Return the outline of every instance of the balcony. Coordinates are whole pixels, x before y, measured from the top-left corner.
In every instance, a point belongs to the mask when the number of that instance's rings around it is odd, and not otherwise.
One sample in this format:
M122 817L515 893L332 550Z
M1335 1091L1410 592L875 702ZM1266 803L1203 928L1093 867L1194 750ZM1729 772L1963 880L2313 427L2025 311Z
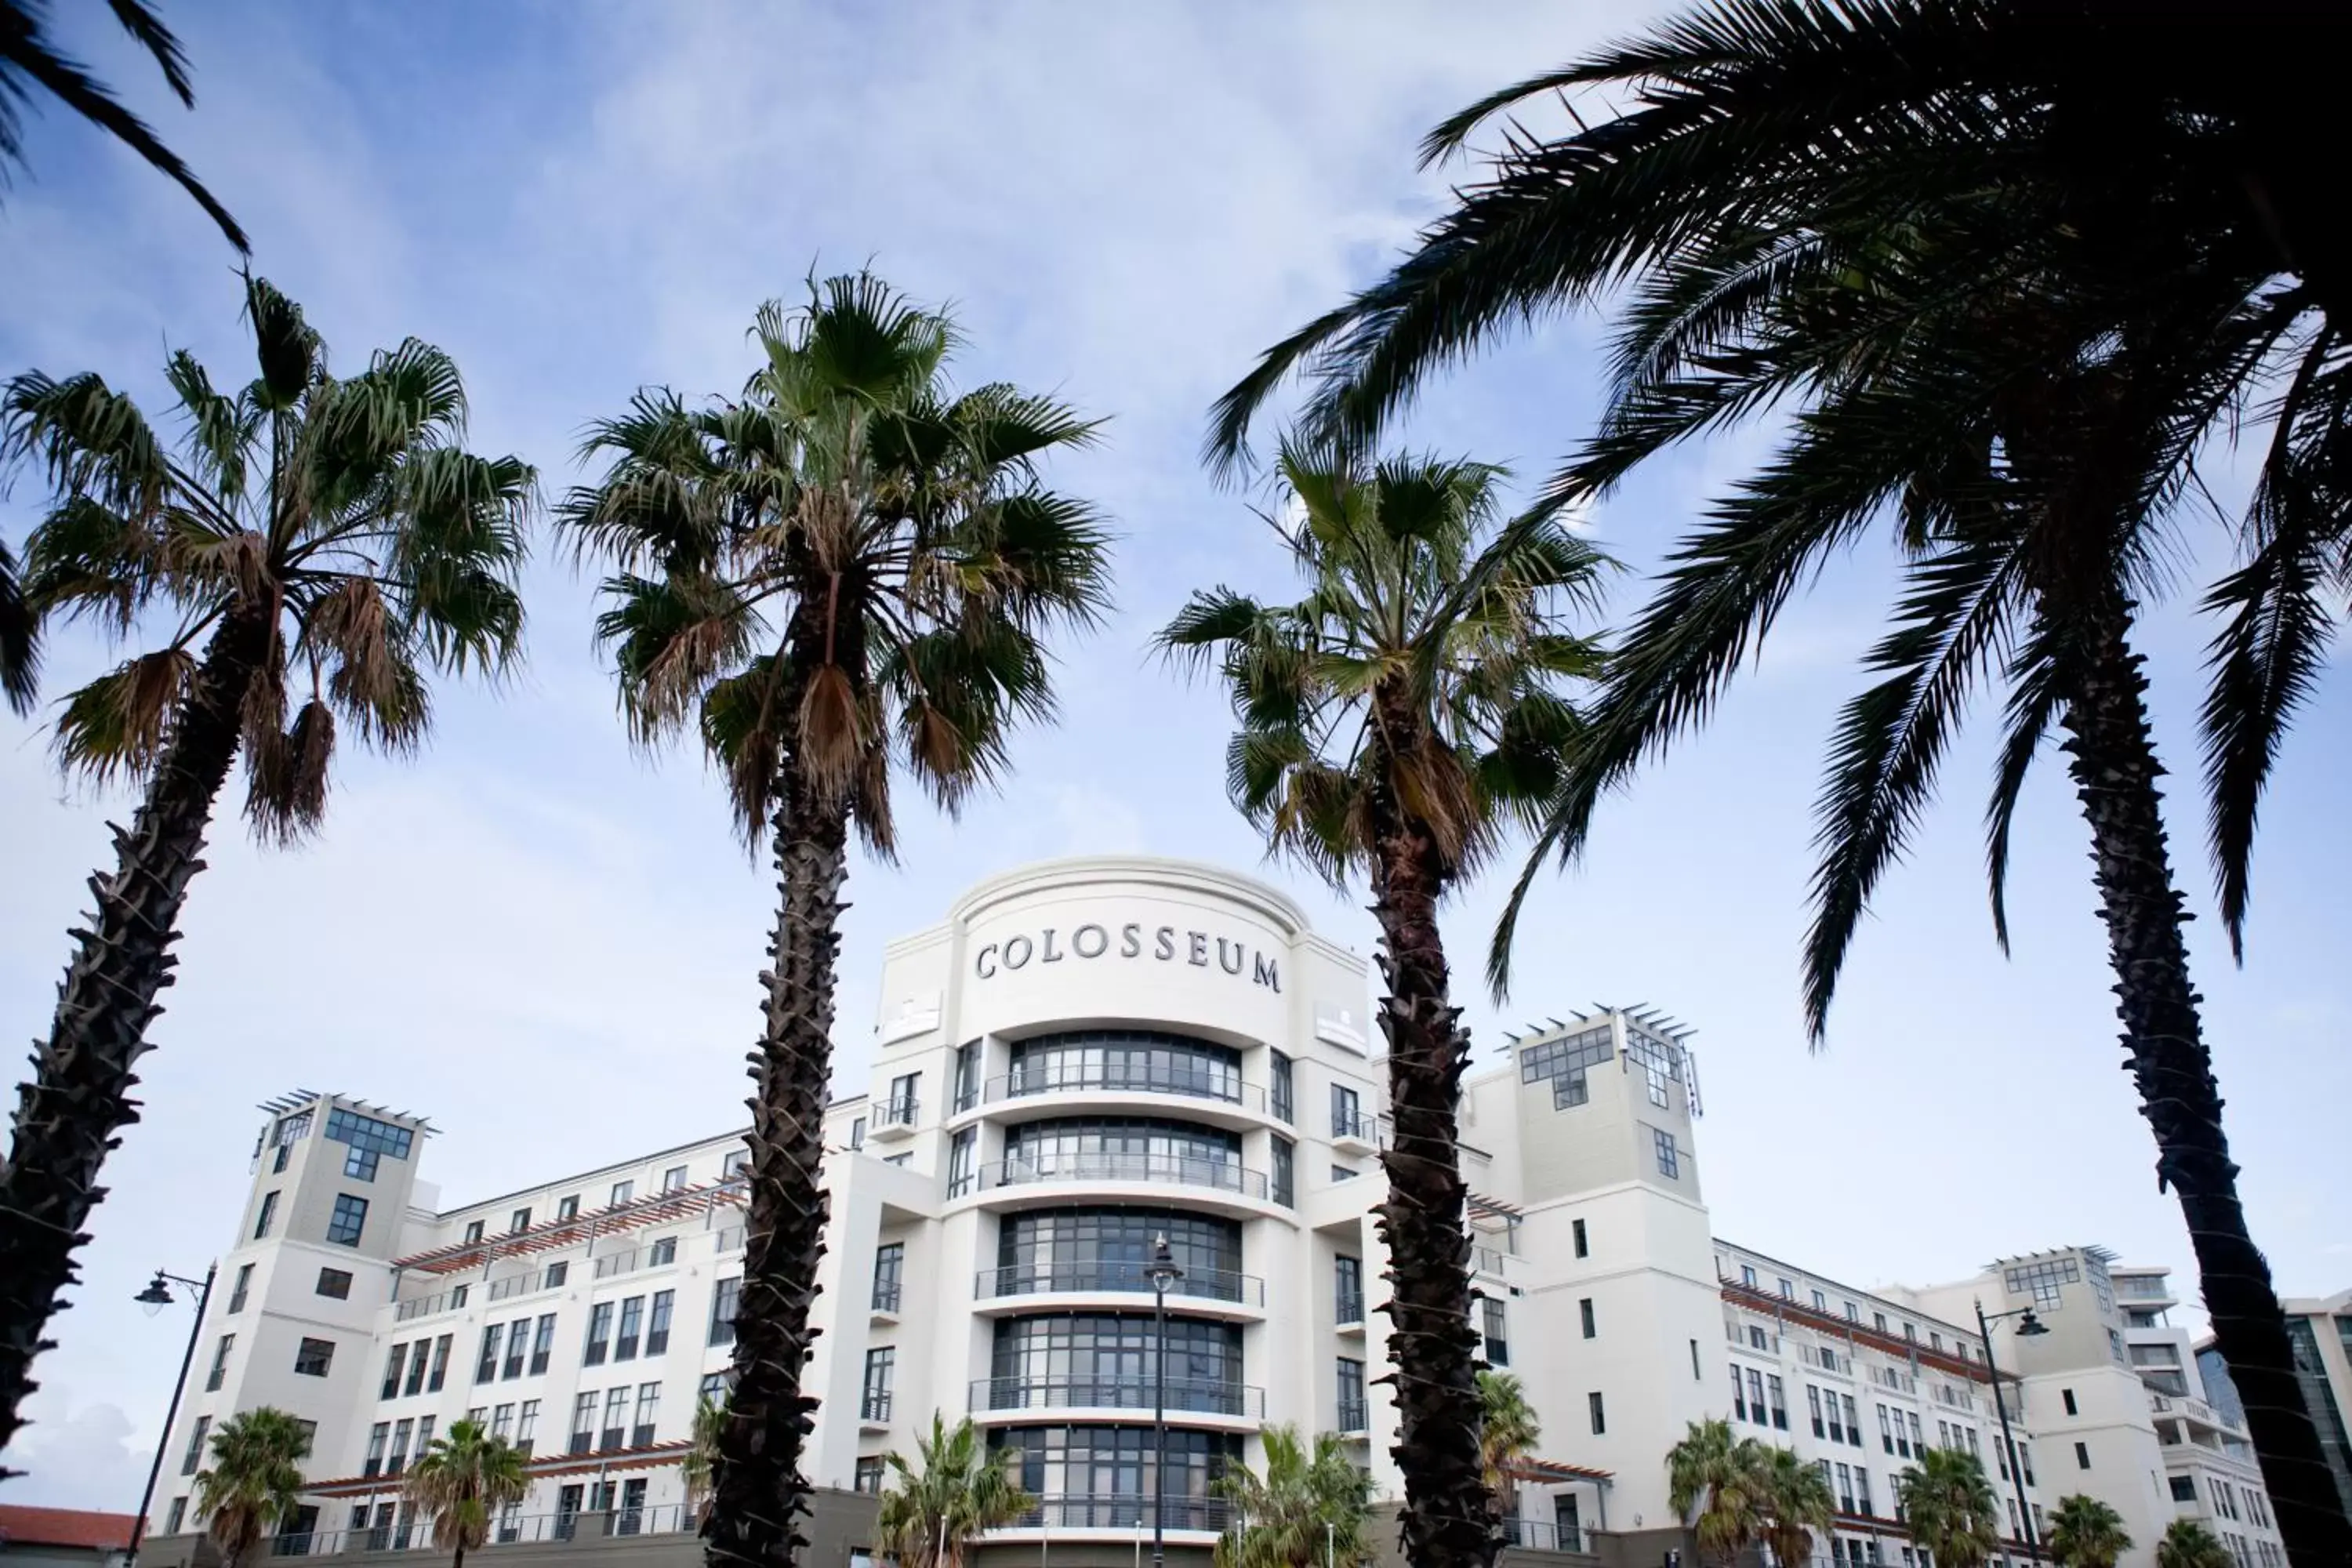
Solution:
M887 1388L867 1388L863 1391L860 1405L860 1418L862 1424L872 1426L887 1426L891 1417L893 1404L893 1392Z
M1141 1494L1095 1493L1047 1495L1008 1528L1014 1530L1043 1531L1050 1535L1069 1531L1093 1531L1128 1535L1149 1531L1153 1524L1154 1499ZM1222 1533L1231 1520L1231 1505L1219 1498L1171 1497L1166 1502L1165 1531Z
M1068 1154L1057 1153L1039 1159L1015 1158L981 1167L973 1175L950 1185L949 1196L957 1197L974 1192L1029 1185L1137 1184L1181 1185L1226 1193L1261 1201L1268 1199L1268 1179L1265 1172L1242 1166L1237 1161L1205 1157L1139 1153L1102 1152Z
M971 1386L971 1408L976 1415L1045 1409L1087 1409L1153 1410L1158 1388L1153 1377L1012 1376L976 1380ZM1171 1415L1192 1414L1255 1421L1264 1416L1264 1390L1260 1387L1216 1380L1171 1378L1165 1380L1165 1408Z
M1369 1436L1369 1401L1343 1401L1338 1405L1336 1414L1338 1432L1343 1436Z
M1175 1098L1231 1106L1263 1118L1267 1112L1267 1093L1263 1087L1242 1082L1236 1075L1208 1070L1188 1070L1183 1066L1149 1063L1048 1061L987 1080L980 1099L990 1104L1048 1095L1077 1094L1115 1097L1134 1096ZM968 1092L958 1103L958 1110L971 1109Z
M1335 1150L1362 1153L1377 1152L1383 1145L1382 1130L1377 1118L1359 1112L1350 1112L1335 1108L1331 1117L1331 1134Z
M919 1100L910 1097L882 1100L876 1104L870 1115L866 1137L871 1142L889 1142L902 1140L912 1136L920 1108Z
M983 1300L1013 1297L1073 1293L1154 1295L1141 1261L1098 1261L1064 1264L1044 1263L1019 1264L979 1271L975 1283L975 1297ZM1192 1269L1170 1286L1169 1297L1198 1301L1215 1301L1261 1308L1265 1306L1265 1281L1259 1277L1223 1270Z
M1335 1301L1335 1328L1341 1332L1361 1333L1366 1326L1365 1298L1360 1290L1339 1296Z
M896 1318L901 1310L902 1287L898 1280L894 1279L887 1281L878 1280L874 1284L870 1304L870 1313L878 1317Z

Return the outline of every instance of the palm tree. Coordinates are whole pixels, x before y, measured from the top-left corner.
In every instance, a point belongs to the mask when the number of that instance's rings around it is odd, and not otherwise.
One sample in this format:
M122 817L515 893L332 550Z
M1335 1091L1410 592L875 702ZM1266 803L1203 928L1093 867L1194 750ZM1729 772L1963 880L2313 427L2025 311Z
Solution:
M2051 1514L2046 1543L2053 1562L2063 1568L2115 1568L2123 1553L2131 1550L2135 1542L2125 1531L2121 1515L2107 1503L2081 1493L2060 1498Z
M2197 483L2197 456L2252 414L2273 427L2239 542L2244 559L2206 597L2221 618L2203 721L2212 853L2225 925L2242 940L2256 809L2286 727L2321 670L2352 571L2345 498L2352 487L2352 275L2344 241L2326 226L2306 132L2315 105L2284 103L2274 64L2320 40L2276 31L2251 43L2220 5L2166 33L2163 58L2118 76L2115 6L2046 7L2020 0L1728 0L1588 60L1498 92L1438 129L1428 151L1446 155L1496 113L1554 90L1607 100L1558 140L1519 134L1391 276L1280 344L1221 404L1212 453L1238 458L1253 412L1293 372L1317 376L1304 426L1322 438L1370 441L1426 375L1518 322L1631 283L1601 429L1552 484L1547 505L1586 501L1661 447L1770 406L1796 413L1790 440L1682 543L1622 653L1541 847L1574 856L1600 796L1708 710L1800 584L1883 515L1911 572L1870 689L1846 712L1824 798L1806 1000L1818 1039L1847 945L1880 873L1902 853L1972 688L2005 680L2011 697L1988 826L1996 933L2011 807L2041 741L2059 727L2092 841L2130 1071L2191 1233L2220 1347L2242 1389L2292 1557L2305 1566L2352 1560L2352 1536L2294 1373L2284 1314L2243 1216L2181 932L2132 626L2137 605L2163 591L2166 526ZM1507 963L1507 919L1489 971L1499 986Z
M1395 1135L1382 1157L1390 1192L1377 1213L1391 1262L1391 1340L1402 1435L1394 1450L1407 1492L1401 1525L1406 1553L1418 1568L1465 1568L1489 1560L1495 1545L1480 1474L1479 1402L1454 1105L1469 1045L1449 997L1447 963L1436 920L1439 902L1496 845L1507 814L1528 810L1555 786L1555 757L1574 726L1559 684L1597 670L1594 646L1564 628L1565 611L1590 603L1601 563L1566 531L1550 524L1508 531L1497 526L1498 468L1473 462L1398 458L1371 467L1285 449L1280 470L1298 521L1277 529L1307 588L1298 603L1270 606L1228 588L1196 593L1159 637L1163 650L1202 665L1213 658L1240 722L1226 762L1233 801L1278 852L1292 853L1341 889L1357 870L1369 874L1388 991L1381 1007Z
M2200 1521L2186 1518L2173 1520L2156 1550L2156 1568L2236 1568L2235 1561L2223 1542Z
M698 1515L709 1494L717 1466L720 1442L728 1422L730 1401L724 1398L715 1401L705 1395L698 1400L693 1422L688 1448L680 1462L687 1510L690 1515Z
M194 1498L199 1517L209 1517L208 1531L230 1568L236 1568L256 1544L294 1516L304 1479L299 1463L310 1455L310 1438L295 1416L280 1409L263 1406L230 1416L213 1432L209 1444L213 1462L195 1478Z
M880 1499L877 1522L877 1545L901 1568L964 1568L967 1547L984 1532L1011 1525L1039 1506L1039 1500L1022 1489L1010 1470L1011 1453L988 1447L969 1415L950 1431L936 1411L929 1437L917 1436L919 1466L911 1466L895 1450L885 1458L896 1479Z
M1757 1479L1762 1539L1781 1568L1804 1568L1811 1563L1815 1535L1832 1529L1836 1505L1828 1479L1820 1468L1801 1459L1792 1450L1774 1447L1764 1449Z
M463 1418L456 1422L419 1457L404 1484L406 1494L419 1509L433 1515L432 1538L436 1548L453 1551L453 1568L462 1568L464 1554L485 1544L495 1515L503 1508L521 1501L530 1491L524 1455L502 1437L491 1436L481 1423Z
M88 121L108 132L193 195L241 255L249 249L249 241L226 211L143 121L125 109L104 84L92 78L78 61L60 52L47 34L47 8L42 0L0 0L0 161L24 164L21 106L32 101L36 88L47 91ZM131 38L155 62L171 91L184 107L194 107L192 86L182 47L148 0L110 0L109 8Z
M1912 1541L1927 1551L1937 1563L1955 1568L1979 1568L2000 1547L2000 1504L1979 1458L1972 1454L1943 1449L1924 1451L1917 1464L1900 1472L1895 1479L1895 1498Z
M1685 1436L1666 1456L1671 1505L1679 1518L1691 1523L1700 1552L1728 1567L1742 1552L1766 1536L1767 1458L1753 1439L1735 1438L1727 1420L1711 1419L1689 1424Z
M1231 1464L1213 1486L1213 1492L1231 1505L1232 1515L1213 1552L1213 1568L1322 1568L1327 1563L1360 1566L1376 1555L1370 1537L1370 1476L1349 1458L1343 1439L1334 1433L1318 1433L1310 1451L1295 1426L1275 1425L1263 1430L1264 1475L1241 1463Z
M19 715L31 713L37 695L38 631L37 620L24 599L16 560L5 543L0 542L0 696Z
M891 773L901 765L947 810L1003 772L1012 726L1051 711L1046 630L1095 621L1107 597L1106 535L1087 506L1042 488L1034 465L1046 452L1088 442L1096 427L1059 403L997 384L952 395L943 377L957 336L947 316L912 306L870 274L813 282L805 309L765 308L756 328L765 361L739 400L691 411L669 391L642 391L626 416L593 426L586 452L611 459L600 483L572 491L562 513L581 552L612 563L599 633L617 652L623 708L634 737L649 744L693 722L726 779L737 826L751 844L772 830L781 890L757 1053L746 1261L736 1343L736 1379L706 1528L714 1558L781 1564L796 1550L808 1487L802 1459L814 1401L801 1391L825 1215L820 1173L842 886L851 826L877 856L893 853Z
M0 1446L13 1435L45 1321L71 1273L106 1153L137 1113L129 1095L161 989L170 983L177 921L223 784L241 747L247 762L247 816L265 841L298 842L322 820L338 717L380 751L414 753L429 728L427 669L500 671L519 655L523 609L513 587L534 494L534 471L517 458L480 458L461 447L467 405L455 363L413 338L344 380L328 373L325 346L294 303L262 279L248 279L247 299L260 374L232 395L184 351L165 366L187 432L174 452L133 403L90 372L60 380L26 371L0 396L0 460L38 463L55 499L25 548L23 592L36 614L89 616L123 634L153 618L169 637L66 698L54 726L64 767L100 784L128 777L146 790L111 869L91 879L97 910L77 942L0 1175Z
M1542 1436L1538 1417L1527 1400L1523 1384L1517 1376L1484 1368L1476 1373L1481 1409L1481 1475L1492 1507L1505 1519L1517 1519L1517 1484L1510 1472L1532 1455Z

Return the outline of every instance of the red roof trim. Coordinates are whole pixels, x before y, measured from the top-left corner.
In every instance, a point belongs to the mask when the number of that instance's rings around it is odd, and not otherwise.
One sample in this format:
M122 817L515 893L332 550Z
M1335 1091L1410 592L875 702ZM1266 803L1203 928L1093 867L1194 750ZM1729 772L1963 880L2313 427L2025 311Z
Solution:
M133 1514L0 1504L0 1542L13 1547L45 1546L80 1548L95 1551L127 1550L135 1522Z
M534 1458L526 1464L526 1473L533 1479L577 1473L655 1468L680 1462L692 1445L678 1441L639 1447L601 1451L583 1455L559 1454ZM404 1476L343 1477L305 1485L303 1493L340 1497L362 1496L396 1490L404 1483Z
M1848 1320L1808 1308L1791 1300L1727 1280L1719 1280L1722 1297L1733 1304L1790 1320L1895 1355L1916 1358L1920 1363L1985 1384L1991 1381L1986 1368L1979 1363L1935 1351L1916 1342L1881 1332Z

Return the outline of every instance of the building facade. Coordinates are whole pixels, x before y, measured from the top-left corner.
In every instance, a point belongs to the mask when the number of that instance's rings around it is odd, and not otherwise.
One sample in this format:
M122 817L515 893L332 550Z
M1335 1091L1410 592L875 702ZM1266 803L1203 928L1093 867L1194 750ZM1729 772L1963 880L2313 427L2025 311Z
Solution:
M1125 1563L1157 1514L1174 1556L1202 1563L1225 1519L1213 1483L1274 1422L1340 1434L1386 1503L1398 1500L1377 1205L1385 1095L1365 959L1317 935L1289 899L1250 879L1194 863L1111 858L1049 863L992 879L886 952L868 1085L831 1108L809 1478L841 1495L879 1490L887 1452L909 1452L934 1415L973 1417L1042 1504L990 1554ZM497 1543L677 1531L692 1524L678 1466L698 1401L723 1391L743 1258L742 1135L733 1131L453 1208L418 1173L429 1124L342 1095L302 1093L272 1101L154 1506L156 1549L194 1531L190 1495L208 1433L234 1412L272 1404L316 1426L296 1549L397 1551L425 1542L400 1479L434 1436L467 1415L530 1451L532 1495L495 1524ZM1855 1289L1712 1236L1694 1132L1703 1107L1685 1031L1653 1013L1607 1009L1509 1041L1507 1061L1465 1082L1460 1131L1474 1223L1475 1318L1488 1363L1520 1376L1543 1424L1542 1455L1517 1478L1519 1547L1652 1564L1687 1542L1667 1500L1664 1456L1694 1420L1719 1417L1822 1467L1841 1508L1822 1563L1913 1563L1894 1505L1894 1476L1931 1443L1977 1453L2031 1513L2073 1480L2051 1476L2037 1373L2003 1384L2021 1440L2012 1470L1965 1303ZM1154 1447L1155 1301L1147 1266L1161 1236L1181 1273L1166 1292L1167 1448ZM866 1515L830 1505L813 1563L853 1563Z

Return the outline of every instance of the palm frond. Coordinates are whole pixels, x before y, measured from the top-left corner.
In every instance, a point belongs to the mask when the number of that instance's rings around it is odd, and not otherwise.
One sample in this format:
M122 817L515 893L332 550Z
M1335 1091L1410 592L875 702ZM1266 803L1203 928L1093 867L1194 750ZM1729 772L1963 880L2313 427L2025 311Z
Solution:
M173 720L195 674L197 660L185 647L177 644L131 658L68 697L54 724L54 746L60 766L105 786L119 777L143 779L158 761L170 738Z

